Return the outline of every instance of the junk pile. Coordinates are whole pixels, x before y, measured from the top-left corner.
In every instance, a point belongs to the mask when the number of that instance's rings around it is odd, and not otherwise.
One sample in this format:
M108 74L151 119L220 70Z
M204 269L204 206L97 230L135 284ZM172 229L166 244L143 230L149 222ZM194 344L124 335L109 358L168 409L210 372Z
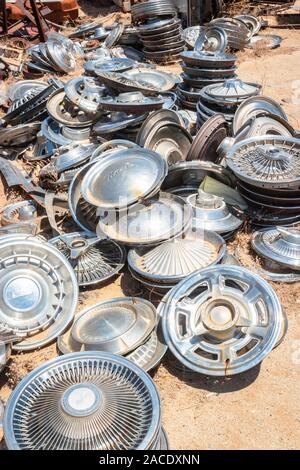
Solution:
M158 367L168 348L186 369L213 376L227 376L243 372L262 362L284 338L286 322L278 296L265 279L293 281L299 279L300 230L294 225L300 220L299 157L300 141L278 102L260 94L260 84L244 82L236 77L236 57L231 54L232 41L242 49L257 30L257 21L241 19L214 21L206 29L199 28L195 50L183 51L180 22L170 1L137 3L133 8L134 27L117 24L109 30L96 24L81 25L68 37L52 32L46 42L30 47L27 69L58 75L44 80L18 80L7 89L0 126L0 171L8 187L21 196L0 209L0 289L3 297L0 307L0 368L2 372L12 354L35 350L56 341L60 356L36 369L21 381L6 404L3 422L6 445L11 449L165 449L169 446L162 426L158 392L147 372ZM112 298L79 310L78 290L97 288L114 281L124 268L132 283L136 279L142 290L139 297ZM262 261L260 273L242 267L242 259L229 253L226 242L248 227L253 231L252 248ZM148 60L173 60L180 56L183 61L183 77L156 69ZM77 70L80 56L84 72L68 80L64 74ZM132 47L138 33L145 52ZM157 50L150 45L155 37Z

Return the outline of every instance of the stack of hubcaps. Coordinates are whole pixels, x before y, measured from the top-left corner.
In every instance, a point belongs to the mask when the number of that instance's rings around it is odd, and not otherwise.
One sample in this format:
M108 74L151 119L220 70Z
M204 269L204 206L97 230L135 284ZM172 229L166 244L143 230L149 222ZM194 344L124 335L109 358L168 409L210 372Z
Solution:
M174 286L184 278L193 272L206 267L210 265L219 263L223 258L226 253L226 246L224 240L217 234L208 230L199 229L195 230L189 230L184 236L164 243L154 248L138 248L130 250L128 254L128 263L132 275L148 289L153 290L159 294L163 294Z
M239 79L230 79L220 84L209 85L200 91L200 99L197 105L198 121L199 128L208 119L217 113L223 114L230 127L231 127L235 112L240 104L247 98L258 95L260 92L261 87L259 85L252 83L246 83Z
M132 6L132 16L137 28L140 39L144 47L144 52L147 58L159 63L173 62L179 59L179 55L184 49L184 41L182 36L181 21L177 19L177 12L173 2L170 0L149 0L142 3L137 3Z
M229 151L226 157L227 164L239 180L239 191L250 206L250 216L255 224L264 226L273 225L285 225L293 223L300 219L300 199L299 195L300 171L299 155L300 143L299 139L269 135L248 139L234 145Z
M157 327L157 317L156 310L150 302L139 298L124 297L102 302L87 309L76 315L74 323L68 332L58 338L58 348L64 354L83 351L104 351L119 355L126 356L137 365L148 371L157 365L166 351L166 347L161 339L161 334Z

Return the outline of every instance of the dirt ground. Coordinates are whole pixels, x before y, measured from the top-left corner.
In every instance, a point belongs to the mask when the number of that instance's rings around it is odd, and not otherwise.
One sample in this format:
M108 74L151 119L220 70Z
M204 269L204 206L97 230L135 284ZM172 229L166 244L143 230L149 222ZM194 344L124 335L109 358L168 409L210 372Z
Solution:
M298 449L300 445L300 312L300 282L292 285L272 284L279 296L288 317L289 325L287 334L283 341L260 366L236 377L219 379L182 371L173 357L168 353L163 362L153 376L161 397L163 417L163 425L167 433L171 449ZM300 32L289 30L275 30L284 38L281 47L273 51L250 51L239 53L238 75L244 80L262 83L263 93L279 101L283 106L293 126L300 129ZM38 351L26 354L13 354L6 369L0 376L0 398L6 401L12 389L24 375L44 361L57 355L55 344ZM118 296L131 295L149 297L148 293L124 271L114 282L96 289L86 289L81 292L78 310L103 300ZM246 250L248 235L241 234L232 245L241 244L242 250ZM5 197L0 187L1 205L5 204ZM180 72L180 66L173 66L170 70ZM273 30L266 32L275 34ZM150 297L153 302L158 300Z

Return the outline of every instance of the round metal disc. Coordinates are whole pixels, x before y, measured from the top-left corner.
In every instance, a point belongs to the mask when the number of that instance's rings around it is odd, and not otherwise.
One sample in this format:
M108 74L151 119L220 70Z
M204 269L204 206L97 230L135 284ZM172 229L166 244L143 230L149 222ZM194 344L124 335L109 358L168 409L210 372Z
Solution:
M110 111L120 111L126 113L143 113L162 108L164 104L164 100L159 96L157 97L145 96L140 92L127 92L119 94L117 97L108 96L100 98L100 106L104 109Z
M226 162L229 167L236 175L239 179L255 186L274 188L285 188L292 187L296 189L299 187L300 179L300 162L299 158L300 144L299 139L284 137L272 136L270 135L244 140L234 145L229 151L226 156Z
M179 124L183 124L177 112L170 110L166 109L162 109L151 114L149 116L144 122L140 128L136 139L136 143L142 147L144 147L147 138L149 133L153 128L156 125L161 122L173 122Z
M138 248L130 250L128 254L128 263L131 269L137 272L139 276L144 277L148 280L158 283L176 283L191 273L217 263L222 259L226 251L226 246L224 240L218 235L210 231L198 229L199 230L190 230L182 237L164 243L154 248Z
M129 212L121 213L108 214L108 216L100 217L98 228L100 232L112 239L128 245L154 245L179 235L187 229L191 222L192 212L180 197L165 193L160 193L159 199L147 200L144 205L141 203L135 206Z
M132 80L136 81L140 81L151 84L155 87L161 91L159 92L165 92L169 91L174 87L176 82L175 78L172 74L156 70L139 68L137 69L133 69L129 71L123 73L124 76Z
M82 180L87 173L94 165L95 161L93 161L88 163L78 170L76 174L70 184L68 194L68 203L70 211L74 221L79 227L85 231L89 231L95 233L99 217L97 213L97 207L90 204L83 199L81 191Z
M180 54L181 58L185 64L192 66L204 67L209 68L214 68L212 69L218 68L233 67L237 58L236 56L227 54L221 54L217 56L215 54L202 52L201 54L194 51L185 51Z
M86 201L95 206L105 209L120 209L125 208L135 203L140 199L154 194L158 191L163 180L167 173L167 165L164 159L156 153L145 149L129 149L127 150L120 150L102 160L98 161L84 177L82 183L81 191L83 196Z
M169 123L160 122L154 126L145 141L144 147L156 152L164 158L169 166L179 161L185 160L190 148L192 142L192 138L188 131L182 126L176 123L167 122Z
M193 186L198 189L203 180L207 175L222 182L223 183L232 187L236 186L235 179L231 172L222 166L211 162L201 161L193 161L187 162L179 162L169 167L168 174L163 183L162 188L164 190L168 190L171 188L176 188L188 186Z
M203 51L201 50L214 52L215 54L224 53L228 43L227 35L224 29L217 27L207 27L200 33L198 38L196 41L194 49L197 53Z
M279 227L256 232L252 235L251 244L252 248L261 256L286 267L298 271L300 270L300 232L298 229L289 227Z
M47 103L47 110L50 116L56 121L66 126L71 127L77 127L79 128L88 126L92 124L97 117L96 115L88 115L81 111L75 111L73 107L70 107L70 109L66 109L66 95L64 91L59 90L52 94Z
M142 344L148 337L156 325L156 309L151 303L145 300L137 298L124 297L102 302L87 309L80 313L76 318L70 333L70 342L74 351L104 351L116 354L125 355L132 351Z
M113 28L110 33L107 37L104 42L104 48L110 49L116 45L119 41L124 31L125 27L126 26L122 23L117 23Z
M268 115L269 114L277 115L286 121L288 121L287 116L281 106L274 100L268 97L262 96L257 96L255 97L251 97L242 102L238 108L235 114L233 122L233 134L236 135L239 131L249 119L258 115L259 113L264 112Z
M75 275L68 261L54 248L50 245L33 239L27 239L25 234L23 240L4 237L0 242L0 250L2 262L1 268L2 272L0 284L1 297L0 314L0 325L5 323L28 338L14 345L15 350L31 350L49 343L69 324L73 317L77 303L78 289Z
M161 432L161 421L159 396L155 386L148 374L128 360L122 357L102 352L84 352L61 356L45 363L26 376L11 394L5 411L4 422L4 433L7 446L11 449L52 450L103 450L150 449L156 445Z
M275 292L267 282L246 269L236 266L221 265L201 270L191 275L179 283L168 295L159 307L159 312L163 318L162 325L165 339L172 352L182 364L198 373L215 376L229 376L243 372L259 364L272 350L280 338L283 320L282 308Z
M280 46L280 45L282 41L282 37L278 35L270 35L264 34L266 35L258 35L251 37L250 41L247 47L252 48L258 47L265 48L274 49Z
M193 208L194 213L193 226L199 228L213 231L222 235L225 234L232 233L240 227L243 222L230 212L226 203L223 198L210 194L206 193L202 190L199 189L198 192L187 197L187 203L191 205Z
M217 150L219 146L228 133L228 127L224 118L222 114L216 114L207 120L205 124L201 127L196 136L190 149L186 159L188 161L195 160L206 161L210 161L218 164L220 159L217 153Z

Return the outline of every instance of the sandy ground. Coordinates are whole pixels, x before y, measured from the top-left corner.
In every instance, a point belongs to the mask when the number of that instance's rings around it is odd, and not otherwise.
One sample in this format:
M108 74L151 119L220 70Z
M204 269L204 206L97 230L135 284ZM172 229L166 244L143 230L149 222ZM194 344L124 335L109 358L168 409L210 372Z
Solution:
M260 366L233 378L218 379L181 371L177 363L168 353L153 377L161 395L163 418L163 424L167 432L171 449L296 449L300 447L300 324L299 320L300 298L300 284L291 285L273 284L280 298L288 318L289 324L288 332L284 340ZM291 124L300 129L300 31L275 30L284 38L280 48L274 51L248 51L239 54L239 63L238 74L242 79L261 83L265 94L278 100L283 106L290 119ZM46 360L57 355L55 344L41 350L28 354L13 354L7 368L0 376L0 399L7 400L11 390L26 373ZM140 287L125 270L114 282L96 289L86 289L81 292L78 310L103 300L118 296L133 295L149 298L149 294ZM233 244L241 244L243 250L246 250L248 236L241 234ZM0 187L0 196L3 204L5 198ZM180 67L172 66L171 70L180 72Z

